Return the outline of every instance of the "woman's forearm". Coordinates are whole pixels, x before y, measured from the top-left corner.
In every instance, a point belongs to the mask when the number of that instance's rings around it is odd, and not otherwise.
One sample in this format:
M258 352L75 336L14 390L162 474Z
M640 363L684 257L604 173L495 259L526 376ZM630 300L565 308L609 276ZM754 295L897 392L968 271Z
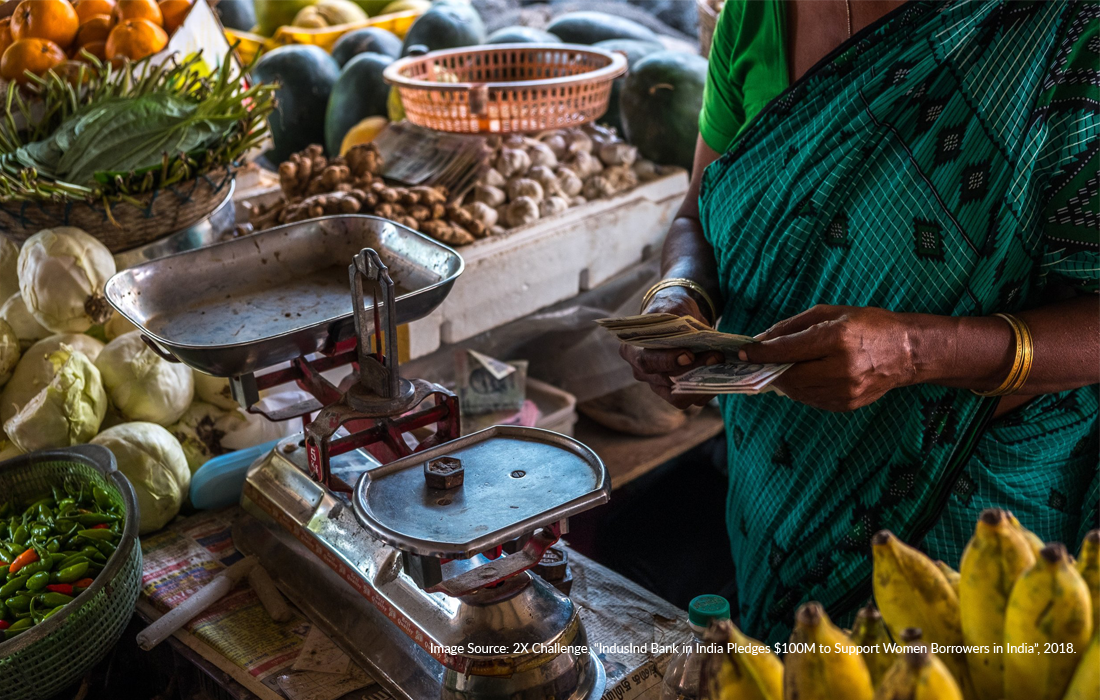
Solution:
M908 336L917 381L986 392L1001 385L1013 367L1016 345L1015 334L1005 320L997 317L948 317L913 314L912 331ZM1017 394L1028 396L1063 391L1100 382L1100 296L1086 295L1015 314L1029 325L1034 345L1034 359L1028 379Z

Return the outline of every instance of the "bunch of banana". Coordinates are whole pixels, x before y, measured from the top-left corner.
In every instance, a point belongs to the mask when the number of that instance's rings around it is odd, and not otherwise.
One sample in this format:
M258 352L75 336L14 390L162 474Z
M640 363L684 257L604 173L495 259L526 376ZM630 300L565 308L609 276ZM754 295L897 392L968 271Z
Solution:
M783 663L766 645L745 635L728 619L714 624L707 630L705 641L721 644L725 651L709 655L702 670L703 677L702 686L707 697L713 700L781 700L783 696Z
M1074 674L1063 700L1095 700L1100 694L1100 636L1094 633L1093 637Z
M950 585L957 595L959 595L960 589L961 575L959 571L957 571L941 560L935 560L936 565L944 575Z
M1006 512L998 509L988 509L981 514L973 536L963 553L960 568L959 594L964 645L990 651L970 651L966 657L973 685L980 700L1000 700L1004 694L1004 665L1002 651L1005 627L1005 614L1010 594L1018 577L1036 562L1027 538L1010 521Z
M870 674L861 654L848 651L853 645L849 637L832 623L821 605L816 602L808 602L798 609L784 664L784 700L872 700L873 690Z
M963 696L955 679L938 657L930 653L927 645L922 643L921 629L907 628L901 632L901 639L905 650L889 669L875 691L874 700L962 700Z
M925 643L933 643L961 650L957 652L939 654L941 660L958 681L966 700L975 700L977 696L971 683L965 654L961 652L963 639L958 596L945 575L928 556L902 542L889 531L883 530L872 537L874 596L887 627L893 637L898 640L904 628L922 629Z
M1004 697L1008 700L1058 700L1063 697L1078 663L1092 636L1093 618L1088 586L1071 562L1071 558L1062 544L1054 543L1043 547L1033 565L1023 573L1012 588L1004 621Z
M1093 628L1094 632L1100 631L1100 530L1092 530L1086 536L1082 544L1077 561L1077 569L1088 586L1092 606L1093 622Z
M869 604L857 612L850 635L853 644L863 649L862 654L871 676L872 684L877 687L888 669L894 664L897 655L887 648L891 642L880 612L873 604Z

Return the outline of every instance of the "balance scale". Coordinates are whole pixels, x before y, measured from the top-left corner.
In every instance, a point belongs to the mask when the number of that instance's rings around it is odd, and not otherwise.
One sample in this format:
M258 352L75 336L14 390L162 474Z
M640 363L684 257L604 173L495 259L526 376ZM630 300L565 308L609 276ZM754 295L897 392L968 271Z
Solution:
M181 270L201 277L204 265L232 259L241 286L251 284L248 245L266 257L280 241L279 231L290 228L291 240L304 235L295 224L129 269L108 283L108 297L160 354L204 371L235 369L230 383L237 400L254 410L261 390L293 381L314 397L297 406L264 415L274 420L303 417L305 432L285 439L249 468L241 502L245 512L232 531L237 549L256 555L287 596L396 697L417 700L443 698L532 700L600 698L607 683L603 666L590 650L584 626L572 601L532 571L568 528L568 517L608 501L611 481L597 454L570 437L535 428L499 426L461 437L456 396L427 380L401 378L397 361L396 324L410 320L403 299L422 295L416 288L399 297L389 270L425 256L394 255L394 245L360 248L349 268L354 336L333 342L339 323L329 322L327 345L314 360L299 353L288 368L256 374L265 336L233 358L234 348L207 337L171 338L136 288L153 284L157 264L165 285ZM397 232L402 241L458 254L415 232L374 217L332 217L368 221L340 222L344 232ZM320 372L343 365L354 367L353 381L339 388L327 381ZM451 284L435 284L432 303L421 303L415 314L426 315L443 300ZM283 343L301 349L300 334L284 335ZM461 271L461 259L449 269L450 283ZM224 310L206 307L215 320ZM194 349L210 339L206 353Z

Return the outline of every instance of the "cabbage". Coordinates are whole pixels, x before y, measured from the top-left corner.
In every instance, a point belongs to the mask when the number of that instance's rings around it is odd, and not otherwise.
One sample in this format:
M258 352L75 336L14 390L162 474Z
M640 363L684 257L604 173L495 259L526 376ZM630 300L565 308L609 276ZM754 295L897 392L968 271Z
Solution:
M7 383L19 361L21 354L19 341L10 325L0 319L0 387Z
M107 398L102 385L99 371L83 353L66 344L62 344L59 349L49 356L49 361L54 367L54 378L9 420L4 423L4 431L19 450L28 451L52 447L66 447L86 442L97 434L107 409Z
M82 334L58 334L46 338L34 344L24 352L11 377L0 395L0 423L5 423L52 381L56 372L56 367L50 360L50 356L61 348L62 344L66 344L79 351L94 363L104 346L98 340Z
M31 315L23 301L21 296L18 292L8 298L0 308L0 320L4 320L12 328L20 342L21 348L25 350L38 341L51 335L50 331L44 327Z
M143 342L139 331L133 331L116 338L106 345L95 362L102 375L104 385L113 404L128 421L149 421L166 427L178 421L192 401L194 391L193 372L188 366L164 360Z
M169 431L178 439L185 453L192 474L207 461L213 457L229 451L222 443L223 438L248 424L244 414L237 409L227 411L211 404L200 401L194 401L178 422L169 427Z
M196 399L226 410L237 408L240 404L232 397L228 378L215 377L198 372L193 372Z
M13 294L19 292L19 287L17 269L17 262L19 251L18 245L6 236L0 236L0 299L6 300Z
M20 291L29 311L40 324L54 332L84 332L94 325L107 322L112 310L103 295L104 286L109 278L115 274L116 268L113 257L105 245L80 229L73 227L60 227L39 231L25 242L18 256L18 274Z
M129 422L109 428L92 439L91 443L107 447L114 455L118 468L128 479L136 492L140 519L139 534L145 534L160 529L176 515L189 490L190 475L185 454L178 441L165 428L150 422Z
M104 324L103 328L105 337L109 341L132 331L137 330L135 326L119 313L113 313L108 321Z

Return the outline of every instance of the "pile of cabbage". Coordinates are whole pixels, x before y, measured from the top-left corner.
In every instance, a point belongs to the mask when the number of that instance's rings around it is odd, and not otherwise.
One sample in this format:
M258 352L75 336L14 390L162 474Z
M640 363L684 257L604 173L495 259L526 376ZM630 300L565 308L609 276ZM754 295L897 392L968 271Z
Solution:
M104 285L117 270L111 252L98 240L76 227L61 227L39 231L20 246L0 235L0 427L0 460L37 449L66 447L87 442L108 447L137 492L142 534L162 528L176 515L187 497L192 473L211 457L281 436L286 428L242 411L229 395L228 380L204 376L183 365L164 360L145 344L138 330L111 309L104 296Z

